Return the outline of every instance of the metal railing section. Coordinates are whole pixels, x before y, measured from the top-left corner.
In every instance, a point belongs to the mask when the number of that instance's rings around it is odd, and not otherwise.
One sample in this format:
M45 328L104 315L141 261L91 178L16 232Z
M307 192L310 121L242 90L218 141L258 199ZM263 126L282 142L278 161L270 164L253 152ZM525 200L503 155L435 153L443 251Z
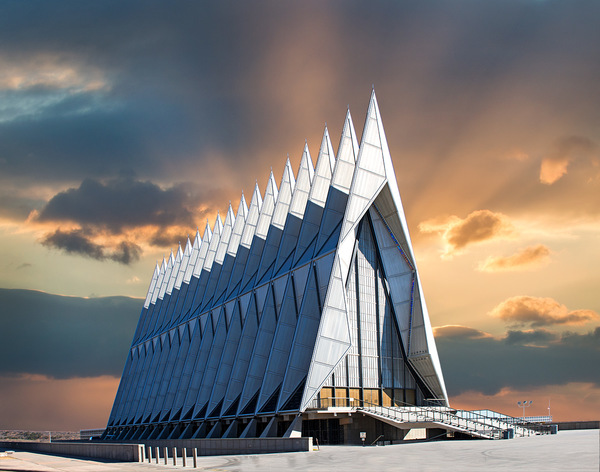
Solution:
M354 398L336 397L314 399L308 409L328 409L349 408L364 411L377 416L402 423L436 423L449 426L457 430L466 432L471 435L492 439L500 439L504 431L512 429L515 435L520 437L542 434L550 434L551 426L533 423L511 422L495 417L486 416L480 413L464 411L440 406L416 406L412 405L392 406L383 406L367 401Z

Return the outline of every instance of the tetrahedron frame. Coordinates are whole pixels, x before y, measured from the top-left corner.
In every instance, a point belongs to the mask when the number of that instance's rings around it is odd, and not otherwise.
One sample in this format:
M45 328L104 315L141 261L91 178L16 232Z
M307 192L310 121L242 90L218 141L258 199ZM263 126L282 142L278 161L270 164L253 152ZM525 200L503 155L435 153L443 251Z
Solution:
M207 223L206 229L155 268L107 426L105 439L141 439L280 436L290 435L305 413L325 399L343 406L350 398L377 405L422 405L431 402L447 406L445 386L396 179L376 99L373 90L359 146L348 110L336 156L326 128L315 168L306 145L295 177L288 159L279 187L271 174L263 197L256 185L249 207L242 195L236 214L230 206L223 222L219 214L212 228Z

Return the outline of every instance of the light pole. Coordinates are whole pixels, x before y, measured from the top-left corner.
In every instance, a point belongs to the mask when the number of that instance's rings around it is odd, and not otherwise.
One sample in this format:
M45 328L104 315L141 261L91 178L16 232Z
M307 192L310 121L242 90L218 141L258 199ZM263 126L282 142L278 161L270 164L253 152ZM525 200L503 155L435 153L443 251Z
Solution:
M531 404L534 402L532 401L519 401L517 402L518 406L523 408L523 414L522 418L524 424L525 422L525 408L531 406Z

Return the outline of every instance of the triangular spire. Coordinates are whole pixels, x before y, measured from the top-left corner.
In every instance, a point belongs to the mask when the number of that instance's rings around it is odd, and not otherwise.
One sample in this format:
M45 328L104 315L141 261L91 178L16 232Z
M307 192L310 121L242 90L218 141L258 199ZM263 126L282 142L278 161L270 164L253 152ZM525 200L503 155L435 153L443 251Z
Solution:
M272 273L277 273L283 264L291 265L292 261L291 256L296 248L304 214L307 208L307 204L314 176L314 170L307 143L305 144L297 176L296 184L291 202L289 206L288 216L285 224L284 231L279 247L275 265Z
M296 185L294 189L294 194L290 206L289 212L300 218L303 216L313 180L314 172L313 164L309 153L308 145L305 143L297 176Z
M219 212L218 211L213 229L212 238L209 247L208 251L204 260L203 270L210 271L215 258L216 252L223 234L223 230L224 226Z
M192 276L199 277L201 271L203 267L204 261L208 252L210 244L214 238L208 220L207 221L203 238L193 269ZM216 221L215 224L216 227Z
M271 170L267 185L263 202L255 233L259 237L265 240L267 233L269 227L279 192L274 177L272 170Z
M220 239L219 245L217 249L215 257L215 261L219 264L223 262L232 232L234 222L236 218L233 212L232 207L230 203L228 208L222 235Z
M252 240L263 203L263 199L257 182L255 186L244 228L242 233L242 237L240 243L243 246L249 248Z
M344 221L341 233L342 239L352 227L356 225L380 191L387 179L385 159L388 158L391 167L391 158L387 149L387 143L385 146L387 153L385 153L382 143L386 142L385 136L381 122L374 89L373 89L363 131L362 139L356 165L356 170L353 180L352 191L348 202Z
M244 219L244 221L247 216L248 212L248 208L244 195L244 193L242 192L236 215L236 219L239 215L240 216Z
M160 268L157 261L155 268L146 297L144 305L144 308L148 308L150 304L152 297L152 295L158 279L160 271Z
M167 287L169 283L175 262L175 261L172 249L167 263L165 276L163 279L158 296L159 299L163 299L166 292Z
M187 284L190 282L195 266L197 262L200 250L202 243L202 239L199 232L198 227L197 229L191 254L188 262L183 279L183 283ZM208 238L210 237L209 233L206 233L206 230L204 231ZM208 226L208 230L210 233L210 229Z
M183 259L183 252L181 248L181 244L179 243L177 251L175 257L173 266L166 290L166 294L170 295L175 285L177 277L180 271L181 263Z
M166 261L164 257L163 258L162 263L160 267L159 274L155 288L152 296L151 303L155 304L158 297L159 291L160 293L160 288L164 279L166 270Z
M288 157L283 173L280 186L278 196L271 221L271 225L283 230L286 219L295 186L295 179L291 165Z
M220 215L220 212L217 212L217 216L213 228L212 234L215 235L219 235L222 233L223 227L223 222Z
M179 290L184 279L185 274L190 264L190 259L194 251L189 237L188 235L187 239L184 252L175 283L174 288Z
M346 193L349 191L353 176L355 163L359 152L359 148L350 111L348 108L338 150L336 166L332 180L332 186Z
M310 194L309 199L323 207L324 207L329 187L335 166L335 157L327 127L325 127L319 153L315 170L315 176L313 185Z

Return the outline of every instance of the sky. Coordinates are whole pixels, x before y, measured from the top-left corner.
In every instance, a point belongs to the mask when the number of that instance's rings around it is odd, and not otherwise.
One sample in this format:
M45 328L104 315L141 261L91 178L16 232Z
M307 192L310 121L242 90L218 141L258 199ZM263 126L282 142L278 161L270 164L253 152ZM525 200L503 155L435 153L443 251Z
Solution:
M258 1L254 2L4 1L0 4L0 324L0 429L67 430L105 426L155 264L226 211L230 201L236 209L243 190L250 196L256 181L263 192L272 168L278 182L288 155L296 172L306 140L315 163L325 125L336 149L348 106L360 137L371 90L375 87L452 407L491 408L516 416L523 414L516 401L533 400L527 415L552 414L556 420L597 420L600 409L600 94L600 3L596 1L509 0L499 1Z

